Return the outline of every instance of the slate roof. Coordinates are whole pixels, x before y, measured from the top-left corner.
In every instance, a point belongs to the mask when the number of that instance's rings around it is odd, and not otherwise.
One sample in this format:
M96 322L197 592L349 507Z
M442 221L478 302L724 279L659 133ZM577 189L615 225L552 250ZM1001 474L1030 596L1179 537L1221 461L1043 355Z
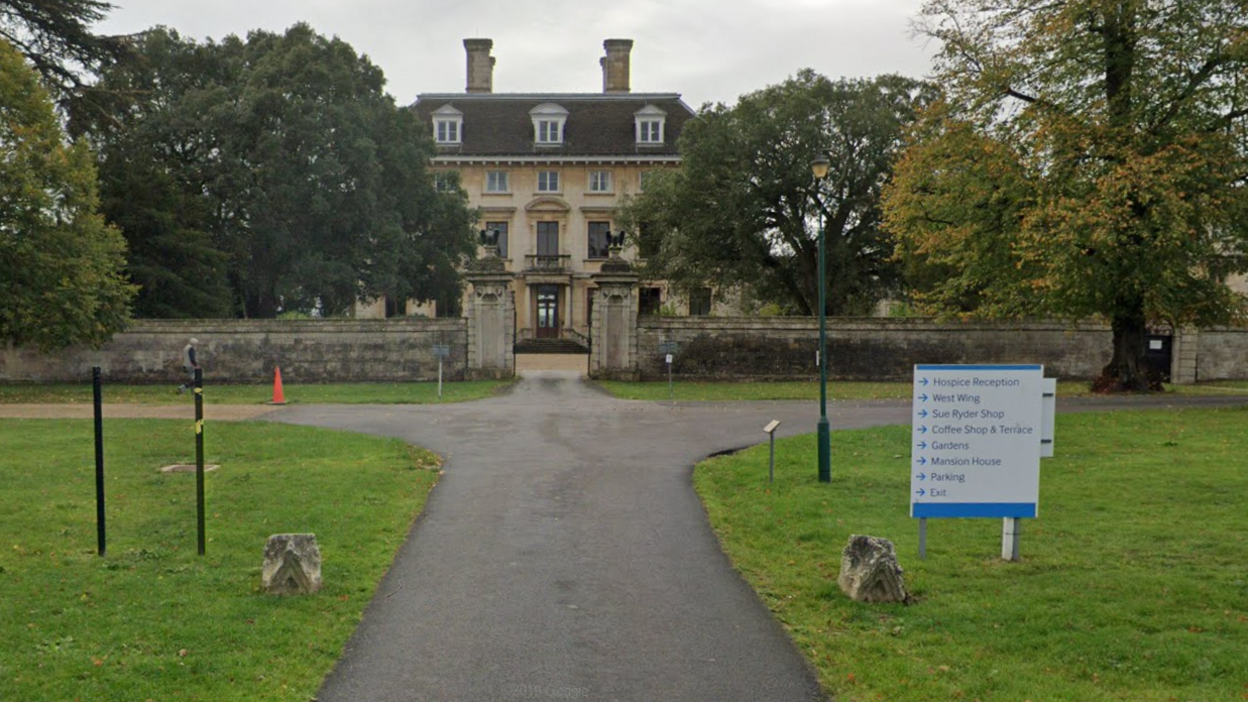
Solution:
M463 114L462 145L439 145L438 156L506 156L592 157L677 156L676 141L685 122L694 117L693 111L675 94L531 94L464 93L460 94L420 94L412 107L432 131L432 113L448 104ZM568 111L563 144L554 146L536 146L530 110L547 102L559 105ZM660 145L640 145L636 143L635 113L648 105L654 105L665 112L664 143Z

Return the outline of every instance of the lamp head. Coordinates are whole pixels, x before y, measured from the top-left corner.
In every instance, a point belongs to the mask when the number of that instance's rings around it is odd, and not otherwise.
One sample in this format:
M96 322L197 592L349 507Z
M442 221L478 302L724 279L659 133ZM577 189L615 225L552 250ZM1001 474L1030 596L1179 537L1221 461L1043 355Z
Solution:
M821 179L825 178L828 172L830 164L829 158L823 154L819 154L811 161L811 169L813 176L817 179Z

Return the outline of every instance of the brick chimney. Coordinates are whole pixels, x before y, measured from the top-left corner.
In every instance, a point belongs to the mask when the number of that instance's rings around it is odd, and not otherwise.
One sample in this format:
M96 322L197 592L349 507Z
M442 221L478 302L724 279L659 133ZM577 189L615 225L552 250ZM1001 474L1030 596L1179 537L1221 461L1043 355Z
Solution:
M603 42L607 55L599 60L603 71L603 93L629 93L630 71L629 64L630 54L633 43L632 39L608 39Z
M491 39L479 38L471 38L462 40L467 54L467 74L466 93L492 93L492 74L495 58L490 55L493 43Z

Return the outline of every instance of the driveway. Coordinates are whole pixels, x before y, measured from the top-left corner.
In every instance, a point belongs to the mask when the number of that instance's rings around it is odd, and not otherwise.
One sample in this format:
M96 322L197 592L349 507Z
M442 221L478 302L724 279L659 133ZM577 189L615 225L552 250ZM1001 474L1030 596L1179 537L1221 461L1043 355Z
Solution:
M722 554L691 485L691 465L712 453L759 443L767 421L781 419L780 436L813 432L818 413L816 402L660 403L615 400L570 373L534 372L505 396L477 402L440 406L293 406L264 419L399 437L444 455L446 472L317 700L328 702L593 700L650 702L823 700L815 675L779 625ZM909 423L910 404L897 401L834 402L830 421L837 429ZM1062 411L1184 404L1238 404L1242 398L1064 401Z
M268 419L400 437L443 454L446 471L338 664L316 699L323 702L588 700L654 702L803 701L824 699L813 673L780 626L723 556L690 483L691 466L711 452L758 442L769 419L781 419L786 432L812 431L816 417L809 402L674 406L612 399L568 373L533 373L506 395L485 401L441 406L310 406L285 408Z

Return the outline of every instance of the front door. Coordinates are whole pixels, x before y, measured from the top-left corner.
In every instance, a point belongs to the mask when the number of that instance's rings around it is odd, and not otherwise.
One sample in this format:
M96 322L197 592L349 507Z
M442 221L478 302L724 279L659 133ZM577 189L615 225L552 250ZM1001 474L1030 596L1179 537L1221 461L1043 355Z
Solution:
M537 325L536 334L537 338L559 338L558 286L552 285L542 285L537 287Z

